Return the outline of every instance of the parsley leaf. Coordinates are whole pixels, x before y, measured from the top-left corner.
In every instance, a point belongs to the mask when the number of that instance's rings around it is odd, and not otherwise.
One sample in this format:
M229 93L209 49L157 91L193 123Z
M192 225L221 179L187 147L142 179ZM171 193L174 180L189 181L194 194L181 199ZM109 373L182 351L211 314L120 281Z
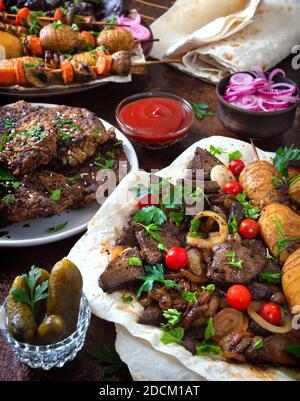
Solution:
M4 202L9 205L14 205L16 201L13 197L7 196L2 199L3 201Z
M263 338L259 338L254 345L254 349L257 349L255 350L262 348L264 346L264 342Z
M277 149L275 157L273 160L273 164L281 174L282 176L287 177L288 177L288 162L291 160L300 160L300 149L294 147L294 145L289 146L291 147L286 147Z
M208 112L209 105L206 103L192 103L193 108L195 112L196 117L200 119L202 119L205 117L209 117L214 116L214 113L209 111Z
M263 272L259 274L259 279L270 283L279 283L281 280L281 273L279 272L275 273L267 272Z
M196 302L198 300L198 296L196 290L195 292L191 292L187 290L184 290L181 295L182 295L182 298L189 302Z
M1 167L0 170L0 181L16 181L17 179L10 171L2 169Z
M172 343L176 343L181 344L184 336L184 330L182 327L178 327L164 333L160 340L162 343L166 345Z
M61 231L68 223L68 221L65 222L60 224L54 227L49 227L47 230L47 232L54 233Z
M133 299L134 298L130 295L122 294L121 299L121 301L128 304L132 303Z
M48 297L48 293L46 291L48 288L48 280L44 281L41 285L36 286L37 282L41 275L41 273L37 267L33 265L30 270L28 275L23 273L22 278L28 287L28 291L25 290L25 288L14 288L10 290L10 292L14 298L15 302L20 302L28 304L33 311L35 303Z
M167 323L161 323L161 327L164 329L170 329L181 321L181 313L175 308L171 308L173 309L167 309L163 311L163 315L166 320L167 318Z
M215 147L212 145L210 145L209 150L210 153L215 156L218 155L220 155L225 152L224 151L221 147Z
M114 347L110 346L105 346L100 350L99 351L93 350L87 350L87 354L93 359L94 359L101 364L107 365L106 366L104 370L104 376L112 376L113 374L118 372L124 365L124 364L121 360Z
M238 150L236 151L235 151L231 153L228 154L229 161L238 160L236 159L241 159L242 157L242 153Z
M167 218L164 212L159 208L155 206L148 206L143 208L138 212L134 215L134 220L137 222L147 225L153 223L156 225L160 226L167 221Z
M252 205L251 205L249 201L246 200L247 196L245 192L241 193L236 195L236 200L238 200L244 207L244 214L246 218L254 219L254 220L258 219L260 215L260 211Z
M156 281L160 282L166 286L166 288L179 288L178 284L171 280L168 280L164 278L164 269L163 264L159 263L155 265L152 265L154 266L148 265L144 266L144 269L147 274L148 275L142 276L140 275L136 277L139 280L143 280L144 282L140 287L136 294L139 298L142 292L147 292L151 290L155 281Z
M207 325L205 330L204 333L204 340L208 340L215 336L216 333L215 330L213 322L213 318L211 316L207 321Z
M56 188L58 189L53 190L51 193L50 199L53 201L57 201L60 200L61 196L62 190L61 188Z
M131 266L142 266L142 260L140 258L136 257L129 257L128 260L128 265Z
M230 262L226 262L225 265L229 265L240 269L243 269L243 261L241 260L236 260L236 253L233 251L231 251L226 253L226 257L231 258L231 260Z
M234 234L238 232L238 228L237 219L235 214L230 214L228 221L228 226L229 232L230 234Z
M199 219L194 218L191 222L189 233L192 237L202 237L202 235L198 232L200 228L201 223Z
M196 354L199 356L205 356L210 354L221 355L222 353L221 347L219 346L208 343L202 343L196 346Z
M183 207L181 211L171 213L169 216L170 221L174 222L177 227L179 227L182 223L185 217L185 212Z
M206 286L201 286L201 290L204 291L214 292L215 290L215 284L209 284Z

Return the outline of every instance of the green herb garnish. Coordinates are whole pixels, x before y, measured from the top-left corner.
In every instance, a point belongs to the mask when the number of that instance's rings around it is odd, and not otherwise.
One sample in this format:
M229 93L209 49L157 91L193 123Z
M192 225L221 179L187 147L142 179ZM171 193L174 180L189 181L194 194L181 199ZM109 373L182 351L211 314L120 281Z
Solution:
M196 354L199 356L205 356L210 354L221 355L222 355L222 352L221 347L213 344L207 343L203 343L196 346Z
M116 373L124 366L125 366L123 362L121 360L114 347L110 346L105 346L100 350L99 351L93 350L87 350L87 354L93 359L94 359L101 364L107 365L106 366L104 370L104 377L111 376Z
M254 349L257 349L255 350L262 348L264 346L264 342L263 338L259 338L254 345Z
M144 269L147 274L148 275L142 276L140 275L136 277L139 280L143 280L144 282L140 287L136 293L137 297L140 297L141 293L150 291L152 289L154 282L160 282L167 288L179 288L178 284L171 280L168 280L164 278L164 269L163 264L159 263L155 265L152 265L154 266L148 265L144 266Z
M56 188L58 189L53 190L51 193L50 199L53 201L57 201L60 200L61 196L62 190L61 188Z
M281 280L281 273L279 272L275 273L267 272L263 272L259 274L259 279L270 283L279 283Z
M201 224L201 223L199 219L194 218L191 222L189 234L190 235L193 237L202 237L202 235L198 232L200 228Z
M300 358L300 344L298 345L291 345L286 347L285 350L290 353L297 357L298 358Z
M229 161L238 160L236 159L240 159L242 158L242 154L239 150L228 154Z
M160 226L167 221L167 218L164 212L159 208L155 206L148 206L143 208L138 212L133 217L136 222L148 225L152 223L158 226Z
M17 179L10 171L2 169L1 167L0 170L0 181L16 181Z
M181 295L182 295L182 298L189 302L193 302L193 303L197 301L198 300L198 296L196 290L195 292L191 292L187 290L184 290Z
M184 336L184 330L182 327L178 327L164 333L160 340L162 343L166 345L172 343L176 343L181 344Z
M122 302L129 304L131 304L133 300L133 297L130 295L122 294L121 299Z
M63 25L64 24L60 21L56 21L51 24L51 25L54 29L58 29L59 27Z
M238 200L244 207L244 214L246 218L253 219L255 220L259 218L260 214L260 211L252 205L251 205L249 201L246 200L247 196L245 192L236 195L236 200Z
M209 111L208 112L209 105L206 103L191 103L194 109L196 117L199 119L203 119L205 117L211 117L215 115L213 112Z
M128 260L128 265L131 266L142 266L142 260L140 258L136 257L129 257Z
M230 262L226 262L225 265L229 265L233 267L235 267L239 269L243 269L243 261L241 260L237 260L236 257L236 253L233 251L231 251L226 253L226 257L231 258Z
M215 147L212 145L210 145L209 150L210 153L215 156L218 155L220 155L225 152L224 151L221 147Z
M34 305L39 301L47 298L48 294L46 291L48 287L48 280L44 281L41 285L36 286L37 282L41 275L41 273L36 266L32 266L30 271L28 275L24 273L21 277L27 285L28 289L28 293L24 288L14 288L10 290L10 292L14 298L15 302L21 302L27 304L34 310Z
M209 284L206 286L201 286L201 290L204 291L214 292L215 290L215 284Z
M50 227L48 230L47 228L47 232L54 233L61 231L68 223L68 221L65 222L60 224L54 227Z
M289 146L291 147L286 147L277 149L275 157L273 160L273 164L279 171L283 177L287 178L288 176L288 162L292 160L300 160L300 149L295 148L294 145Z
M9 205L14 205L16 201L15 199L9 196L7 196L3 198L3 202L4 202Z
M182 314L175 308L171 308L173 309L167 309L163 311L163 315L166 320L167 318L167 323L161 323L161 327L166 330L170 329L181 321L181 318Z
M228 226L229 232L230 234L234 234L238 232L238 227L236 215L232 214L229 217L228 222Z
M80 30L79 26L77 25L79 24L73 23L71 26L71 27L75 32L79 32Z

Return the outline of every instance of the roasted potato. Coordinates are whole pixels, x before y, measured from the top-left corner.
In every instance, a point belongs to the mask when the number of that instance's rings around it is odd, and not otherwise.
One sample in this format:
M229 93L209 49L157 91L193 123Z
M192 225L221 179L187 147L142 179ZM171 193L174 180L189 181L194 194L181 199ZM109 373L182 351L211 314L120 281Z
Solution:
M287 206L282 204L277 203L273 203L265 207L262 211L258 222L260 227L260 232L263 239L273 255L279 256L281 262L285 262L288 256L286 252L279 253L280 249L279 250L277 241L283 240L279 232L281 227L283 231L285 240L287 240L300 237L300 216Z
M52 50L58 52L66 53L71 51L80 46L80 41L78 33L73 30L70 26L66 25L60 25L56 27L52 24L49 24L42 28L40 32L40 38L42 47L47 50Z
M295 314L299 312L300 304L300 248L299 248L289 256L284 265L282 271L282 286L292 312L294 307ZM297 306L299 307L295 310Z
M21 42L17 37L7 32L0 32L0 45L1 47L2 45L5 50L5 58L8 59L22 57L23 55L23 50Z
M110 54L112 54L121 50L125 50L130 51L134 48L134 39L131 32L121 28L119 29L109 29L101 31L97 38L97 46L103 46L108 50Z
M261 208L274 202L278 201L279 195L276 191L275 187L276 187L273 181L273 177L281 178L279 171L270 163L266 161L254 161L256 162L249 163L242 171L239 178L239 181L246 193L252 204L257 207Z

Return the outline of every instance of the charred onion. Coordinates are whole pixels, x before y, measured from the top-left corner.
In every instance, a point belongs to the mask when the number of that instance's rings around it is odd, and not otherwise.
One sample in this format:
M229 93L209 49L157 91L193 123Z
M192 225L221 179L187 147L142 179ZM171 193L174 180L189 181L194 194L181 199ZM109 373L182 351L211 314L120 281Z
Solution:
M248 308L247 307L247 311L250 317L258 324L265 329L273 333L282 334L290 332L292 329L291 322L291 318L286 311L282 308L281 309L282 315L281 322L282 326L277 326L269 323L260 316L257 312L263 304L265 302L259 301L252 301Z
M218 214L211 211L203 211L194 216L194 220L199 220L204 217L211 218L215 220L219 227L219 231L210 233L207 239L199 237L193 236L192 232L187 234L187 244L190 246L201 249L201 248L210 249L214 246L225 242L229 233L227 224L225 220Z
M225 308L219 312L213 317L213 321L216 334L215 333L214 339L218 341L224 337L232 332L237 331L235 332L247 331L248 325L248 319L244 316L242 312L232 308Z

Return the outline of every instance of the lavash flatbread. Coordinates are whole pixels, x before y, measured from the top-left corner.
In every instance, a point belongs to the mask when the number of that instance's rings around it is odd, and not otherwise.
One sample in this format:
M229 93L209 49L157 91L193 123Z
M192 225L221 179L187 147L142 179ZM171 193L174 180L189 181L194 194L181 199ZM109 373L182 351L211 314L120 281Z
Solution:
M109 258L109 251L114 247L115 241L123 228L127 223L129 213L134 209L135 201L133 193L128 190L149 176L149 173L142 172L132 172L125 178L121 182L112 194L104 203L90 223L87 232L75 245L68 256L79 268L83 277L83 289L89 300L93 313L100 318L117 323L126 328L130 335L140 339L159 352L156 360L151 361L150 370L156 363L161 365L174 358L184 369L185 375L176 377L177 380L185 380L186 370L191 371L201 380L293 380L300 377L295 371L272 368L260 369L247 364L238 365L230 364L210 356L202 357L194 356L182 346L175 344L164 345L160 341L163 331L159 328L136 323L143 307L136 301L129 305L121 301L122 292L118 291L111 294L105 294L98 285L98 278L104 270ZM197 146L208 149L211 144L217 144L227 150L240 150L245 161L249 162L253 160L251 145L237 140L216 136L201 140L193 145L188 149L167 168L160 171L158 176L181 178L187 163L192 157ZM269 159L270 155L262 151L258 150L261 159ZM124 202L124 193L128 193L128 200ZM164 380L164 376L160 374L156 379ZM226 163L226 158L221 155L220 159Z
M300 0L262 0L256 11L251 8L253 15L241 24L237 23L235 29L228 29L223 37L221 32L211 36L211 27L217 25L218 18L179 42L167 43L162 43L160 48L154 47L152 55L159 58L164 56L173 57L181 53L183 64L173 65L179 69L191 75L215 84L229 73L248 70L257 65L265 69L271 68L287 57L291 53L292 47L300 43ZM154 35L156 29L160 30L160 23L158 19L154 24ZM168 27L164 26L167 32Z

